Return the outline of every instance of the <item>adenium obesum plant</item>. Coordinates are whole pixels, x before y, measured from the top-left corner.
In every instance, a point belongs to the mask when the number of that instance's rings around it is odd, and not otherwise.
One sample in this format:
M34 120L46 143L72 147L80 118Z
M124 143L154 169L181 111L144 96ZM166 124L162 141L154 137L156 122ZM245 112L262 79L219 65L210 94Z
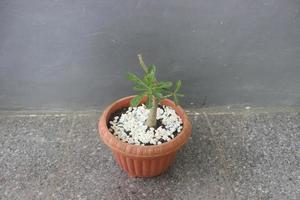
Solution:
M132 73L128 73L128 79L136 85L132 89L140 93L136 97L131 100L131 106L138 106L143 98L143 97L147 96L146 107L150 110L148 118L145 124L149 127L156 127L156 120L158 104L162 99L172 97L177 106L178 104L178 97L182 97L184 95L177 93L181 87L181 80L177 81L174 87L172 82L168 81L158 81L155 76L156 72L156 67L153 65L148 67L144 62L141 54L139 54L138 57L140 65L145 73L143 78L139 78L139 77Z

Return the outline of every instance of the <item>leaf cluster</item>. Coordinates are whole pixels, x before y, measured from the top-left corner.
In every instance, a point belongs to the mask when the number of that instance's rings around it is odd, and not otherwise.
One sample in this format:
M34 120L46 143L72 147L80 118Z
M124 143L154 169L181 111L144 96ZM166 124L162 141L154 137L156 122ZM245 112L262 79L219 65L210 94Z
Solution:
M155 98L159 103L162 99L167 98L172 98L176 104L177 105L179 104L179 100L178 97L183 97L184 95L177 92L180 90L182 81L178 80L174 86L173 83L169 81L158 81L156 78L156 68L153 64L152 66L148 67L146 72L144 76L140 78L136 75L133 73L128 73L127 79L134 83L134 85L133 90L134 90L139 93L136 97L131 100L131 106L137 106L146 95L147 97L146 107L149 109L152 108L153 104L153 98Z

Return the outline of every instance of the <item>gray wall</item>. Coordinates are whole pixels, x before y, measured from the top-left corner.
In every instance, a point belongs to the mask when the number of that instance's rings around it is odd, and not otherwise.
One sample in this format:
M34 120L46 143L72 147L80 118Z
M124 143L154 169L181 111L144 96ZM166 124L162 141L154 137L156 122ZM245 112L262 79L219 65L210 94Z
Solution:
M182 104L189 106L192 101L194 106L209 105L245 104L258 105L300 105L300 0L123 0L0 0L0 109L10 110L27 109L89 109L101 107L118 98L132 93L130 83L124 80L124 76L127 71L140 71L136 57L137 52L144 54L147 63L157 65L160 73L159 78L170 80L183 79L183 92L187 95Z

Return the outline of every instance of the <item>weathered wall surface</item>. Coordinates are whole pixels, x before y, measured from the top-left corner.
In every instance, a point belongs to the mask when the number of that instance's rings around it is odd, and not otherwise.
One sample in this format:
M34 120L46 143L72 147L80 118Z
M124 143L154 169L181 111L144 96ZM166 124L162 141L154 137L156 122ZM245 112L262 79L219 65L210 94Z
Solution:
M102 107L115 99L132 93L129 83L123 78L127 71L140 71L136 57L137 52L144 54L147 63L156 65L160 73L159 78L169 80L183 79L183 92L187 95L182 104L188 107L192 101L194 106L209 105L245 104L262 105L300 105L300 0L229 0L225 1L189 0L185 1L179 0L126 0L74 0L43 0L1 0L0 5L0 109L10 110L23 109L88 109Z

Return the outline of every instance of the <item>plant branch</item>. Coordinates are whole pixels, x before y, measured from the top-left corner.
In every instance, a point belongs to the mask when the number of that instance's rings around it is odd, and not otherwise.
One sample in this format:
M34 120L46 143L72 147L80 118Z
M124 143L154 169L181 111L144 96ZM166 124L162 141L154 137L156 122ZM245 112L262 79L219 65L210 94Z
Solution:
M137 55L140 63L140 65L146 74L147 72L148 74L148 68L145 63L144 64L143 58L141 54L139 54Z

